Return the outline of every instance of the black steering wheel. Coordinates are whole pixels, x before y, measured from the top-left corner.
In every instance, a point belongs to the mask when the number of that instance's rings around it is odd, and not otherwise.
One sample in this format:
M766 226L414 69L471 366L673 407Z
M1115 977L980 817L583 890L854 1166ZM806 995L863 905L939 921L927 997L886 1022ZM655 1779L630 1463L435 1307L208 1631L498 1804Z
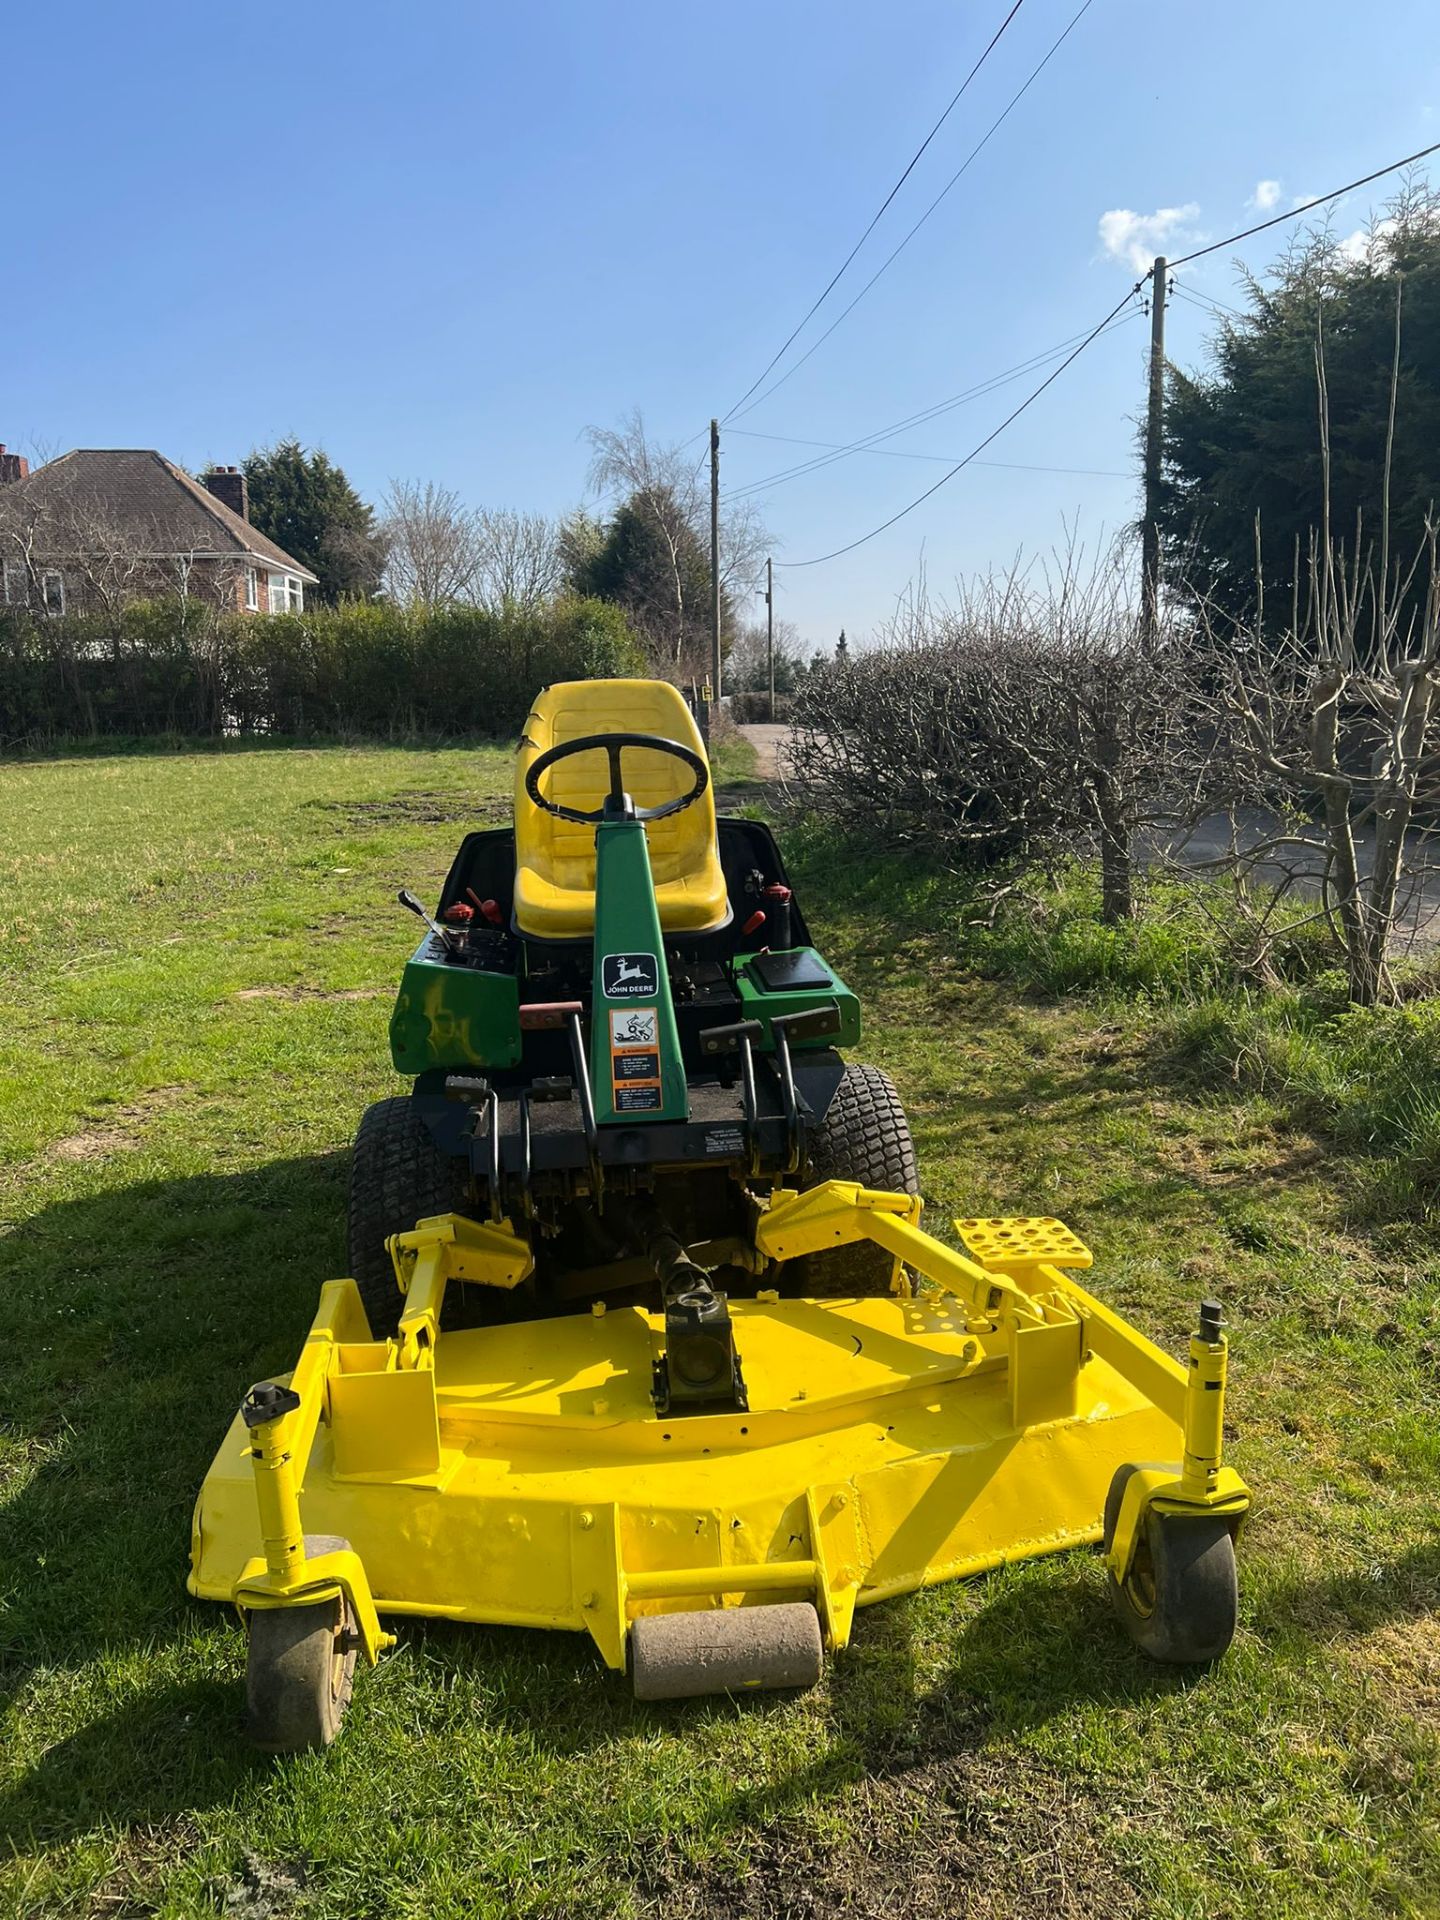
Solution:
M529 798L544 811L570 822L594 825L606 820L627 819L646 822L666 817L692 806L705 792L711 776L704 757L673 739L640 733L609 733L582 736L549 748L532 762L526 773L525 786ZM651 808L636 808L624 791L620 760L624 750L639 748L656 751L678 759L695 773L694 786L682 796ZM569 807L540 794L539 777L564 759L592 750L605 750L610 762L610 789L603 807L592 811Z

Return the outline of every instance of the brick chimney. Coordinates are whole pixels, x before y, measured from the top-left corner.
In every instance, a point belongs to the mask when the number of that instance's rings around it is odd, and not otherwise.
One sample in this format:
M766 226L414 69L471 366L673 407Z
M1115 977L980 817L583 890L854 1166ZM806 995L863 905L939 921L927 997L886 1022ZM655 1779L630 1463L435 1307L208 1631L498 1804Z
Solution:
M204 486L220 501L247 522L249 518L248 485L245 474L240 467L231 465L213 469L204 475Z
M0 485L16 482L27 477L30 471L28 458L14 453L7 452L4 443L0 443Z

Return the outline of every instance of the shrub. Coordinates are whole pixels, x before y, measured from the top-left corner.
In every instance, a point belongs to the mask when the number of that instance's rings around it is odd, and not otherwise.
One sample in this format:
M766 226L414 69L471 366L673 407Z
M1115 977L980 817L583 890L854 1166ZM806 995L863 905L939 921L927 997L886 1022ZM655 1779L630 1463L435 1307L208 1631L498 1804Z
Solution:
M725 695L730 714L738 725L765 723L772 721L768 692L747 690ZM796 708L794 694L776 692L773 719L776 724L789 724Z
M51 620L24 615L0 615L0 744L12 748L74 737L217 736L227 733L386 738L516 733L540 687L555 681L644 671L637 643L620 610L592 599L565 598L530 613L454 606L425 611L367 602L267 618L215 614L191 601L140 602L125 608L117 625L92 616Z

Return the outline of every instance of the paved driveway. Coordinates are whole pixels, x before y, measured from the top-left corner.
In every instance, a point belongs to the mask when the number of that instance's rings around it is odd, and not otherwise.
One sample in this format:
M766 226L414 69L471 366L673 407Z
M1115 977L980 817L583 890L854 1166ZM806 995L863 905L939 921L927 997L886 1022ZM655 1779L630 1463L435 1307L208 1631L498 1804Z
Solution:
M785 748L791 729L786 724L757 723L739 726L739 731L755 748L757 759L757 775L762 779L777 779L786 771L784 760Z

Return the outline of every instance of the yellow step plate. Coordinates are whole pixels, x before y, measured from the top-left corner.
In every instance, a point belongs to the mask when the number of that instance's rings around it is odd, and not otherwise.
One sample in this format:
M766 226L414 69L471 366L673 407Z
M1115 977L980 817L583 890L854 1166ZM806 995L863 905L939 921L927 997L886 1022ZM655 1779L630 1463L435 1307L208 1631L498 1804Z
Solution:
M1018 1217L956 1219L955 1228L972 1257L989 1270L1012 1275L1030 1272L1040 1266L1088 1269L1092 1264L1092 1252L1061 1220L1053 1217Z

